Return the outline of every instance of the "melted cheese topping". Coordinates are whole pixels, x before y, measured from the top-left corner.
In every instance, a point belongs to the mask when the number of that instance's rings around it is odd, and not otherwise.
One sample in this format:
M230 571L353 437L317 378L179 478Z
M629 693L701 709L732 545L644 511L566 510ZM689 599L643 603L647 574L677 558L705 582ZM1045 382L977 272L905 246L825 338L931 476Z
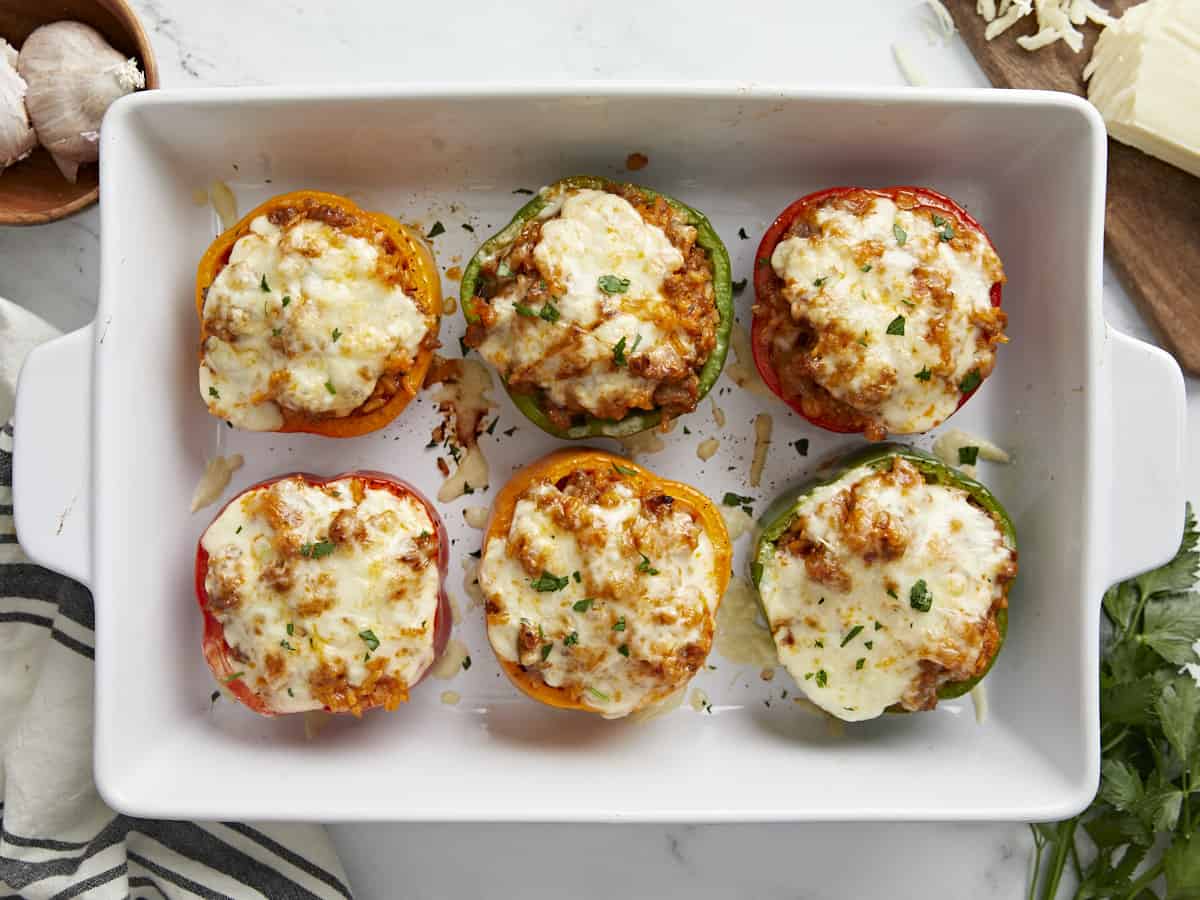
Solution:
M646 222L632 204L615 194L591 189L574 189L548 208L557 213L542 224L541 236L532 253L538 270L553 292L559 317L550 322L522 303L521 284L515 284L491 302L496 318L478 352L507 377L518 370L541 386L552 403L565 407L578 407L598 415L615 400L639 408L654 408L653 394L659 380L634 374L628 364L636 355L655 359L664 369L681 369L679 358L692 350L692 340L684 331L671 331L655 313L663 303L663 279L684 265L684 257L659 226ZM601 278L625 279L629 286L611 294L601 288ZM617 362L623 352L625 364Z
M1015 572L1015 556L996 523L959 488L926 482L911 465L898 461L894 472L880 472L866 466L854 469L832 484L817 488L798 502L793 530L781 537L764 569L758 586L780 659L810 700L836 717L852 722L874 718L894 704L920 709L930 668L974 672L984 649L988 620L994 604L1003 601L1005 580ZM816 554L797 553L789 538L799 525L803 543L820 549ZM926 595L932 599L928 612L913 607Z
M499 658L535 672L547 685L563 688L582 705L615 719L658 702L681 689L702 666L712 642L715 610L720 602L712 541L678 500L653 513L628 483L618 481L592 503L548 483L535 484L518 500L508 535L488 541L479 570L479 580L488 608L488 637Z
M206 333L199 373L200 392L212 413L248 430L276 430L283 424L282 407L314 415L344 417L369 400L382 374L409 368L433 322L401 288L378 276L381 249L367 239L346 233L322 221L300 218L282 228L261 215L252 221L249 233L235 242L228 261L208 289L203 311Z
M927 432L955 411L972 372L986 377L994 363L995 352L979 323L995 318L990 293L993 284L1004 279L999 260L991 246L951 215L926 209L904 210L888 198L870 197L870 206L863 216L830 204L815 211L820 233L780 241L770 259L795 321L807 323L821 338L811 355L812 377L836 398L878 419L891 433Z
M434 627L439 601L438 547L434 526L423 503L349 477L315 487L294 476L244 494L229 505L205 532L201 542L209 557L205 583L211 611L221 623L243 681L277 713L339 707L338 696L385 688L395 700L406 699L407 691L435 661Z

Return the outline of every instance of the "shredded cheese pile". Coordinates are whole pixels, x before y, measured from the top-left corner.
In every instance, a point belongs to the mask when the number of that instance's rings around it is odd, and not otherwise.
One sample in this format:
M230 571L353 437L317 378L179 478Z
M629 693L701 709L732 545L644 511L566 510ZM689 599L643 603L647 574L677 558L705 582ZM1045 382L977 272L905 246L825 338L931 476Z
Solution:
M1105 28L1116 20L1092 0L977 0L977 12L986 20L985 38L989 41L1002 34L1019 21L1033 13L1036 17L1038 32L1017 38L1018 45L1028 51L1034 51L1061 40L1076 53L1083 47L1083 34L1075 27L1091 21Z

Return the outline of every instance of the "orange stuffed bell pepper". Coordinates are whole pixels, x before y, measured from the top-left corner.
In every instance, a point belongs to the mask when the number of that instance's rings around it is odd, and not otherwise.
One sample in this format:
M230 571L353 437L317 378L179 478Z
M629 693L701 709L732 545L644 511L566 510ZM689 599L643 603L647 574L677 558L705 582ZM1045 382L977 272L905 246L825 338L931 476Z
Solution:
M607 718L618 718L661 702L683 690L704 664L713 641L716 612L729 579L732 550L723 520L713 502L691 486L664 479L623 458L599 450L585 449L554 452L518 471L497 496L485 534L478 580L485 598L489 641L503 669L516 686L533 698L551 706L599 713Z
M213 242L198 266L195 301L200 320L199 389L211 413L237 427L253 431L303 432L349 438L379 429L396 417L419 390L436 348L442 305L440 282L434 259L419 235L385 214L365 211L343 196L313 191L300 191L278 196L258 206Z

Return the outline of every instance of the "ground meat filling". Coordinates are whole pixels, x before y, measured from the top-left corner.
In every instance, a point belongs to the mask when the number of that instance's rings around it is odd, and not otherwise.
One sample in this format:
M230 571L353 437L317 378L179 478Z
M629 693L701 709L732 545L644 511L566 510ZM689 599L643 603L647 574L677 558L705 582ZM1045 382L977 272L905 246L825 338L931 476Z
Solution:
M785 295L785 281L772 269L770 258L757 263L766 269L767 277L758 281L754 317L766 340L770 367L776 374L785 400L801 409L807 418L838 431L863 433L869 440L883 440L889 431L879 411L896 389L897 371L884 369L876 379L856 389L851 384L861 372L854 359L863 355L864 336L847 327L814 327L806 302ZM936 384L943 378L950 379L950 390L956 389L955 363L964 354L974 353L979 379L986 378L994 366L996 345L1005 342L1006 313L998 307L971 310L970 323L976 328L972 346L959 346L947 326L949 311L963 300L956 297L944 270L924 263L912 269L906 308L927 307L935 312L922 338L937 349L939 360L919 376L925 385ZM792 238L808 239L818 246L823 242L847 242L852 238L834 225L818 220L821 210L839 210L857 218L869 215L878 196L862 189L832 196L803 210L779 238L779 245ZM969 254L981 251L994 284L1005 280L1001 264L977 228L950 211L922 204L919 195L901 192L894 197L896 208L945 222L946 242L954 251ZM884 240L861 240L849 248L849 263L864 274L880 266L888 246ZM814 279L813 294L823 286ZM829 360L841 360L831 368Z
M534 255L546 220L536 218L526 223L509 249L484 262L473 301L479 321L469 326L463 342L478 349L498 322L493 302L497 297L513 298L527 311L515 325L520 332L540 331L549 336L543 359L553 354L561 361L555 379L582 378L610 372L639 378L639 385L616 395L610 394L588 407L573 400L558 405L547 396L546 370L542 364L499 366L511 392L534 395L552 423L562 430L591 416L618 421L638 410L660 409L666 420L694 410L700 394L700 373L716 345L720 318L715 299L713 264L707 251L696 243L697 229L663 198L649 196L633 185L610 184L602 189L631 203L644 222L659 227L683 258L683 265L666 275L661 286L661 300L650 310L618 296L597 322L587 327L553 318L550 312L567 288L539 267ZM598 361L594 352L598 327L622 312L636 313L639 319L654 324L668 339L651 350L637 347L631 341L619 348L605 349L606 360Z

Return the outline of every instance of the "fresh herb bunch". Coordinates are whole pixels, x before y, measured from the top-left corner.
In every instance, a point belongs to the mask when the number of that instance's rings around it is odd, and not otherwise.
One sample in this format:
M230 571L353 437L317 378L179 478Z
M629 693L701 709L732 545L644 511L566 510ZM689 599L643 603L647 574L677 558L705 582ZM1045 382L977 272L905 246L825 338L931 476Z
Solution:
M1165 875L1167 900L1200 899L1200 799L1194 805L1189 798L1200 791L1200 595L1195 590L1200 555L1196 522L1190 505L1186 509L1183 541L1174 559L1165 566L1110 588L1103 598L1102 655L1100 678L1102 764L1100 790L1088 809L1072 820L1034 825L1035 865L1027 897L1055 900L1068 863L1072 866L1078 885L1074 898L1128 898L1134 900L1160 898L1151 886ZM1089 839L1094 858L1080 852L1080 827Z

